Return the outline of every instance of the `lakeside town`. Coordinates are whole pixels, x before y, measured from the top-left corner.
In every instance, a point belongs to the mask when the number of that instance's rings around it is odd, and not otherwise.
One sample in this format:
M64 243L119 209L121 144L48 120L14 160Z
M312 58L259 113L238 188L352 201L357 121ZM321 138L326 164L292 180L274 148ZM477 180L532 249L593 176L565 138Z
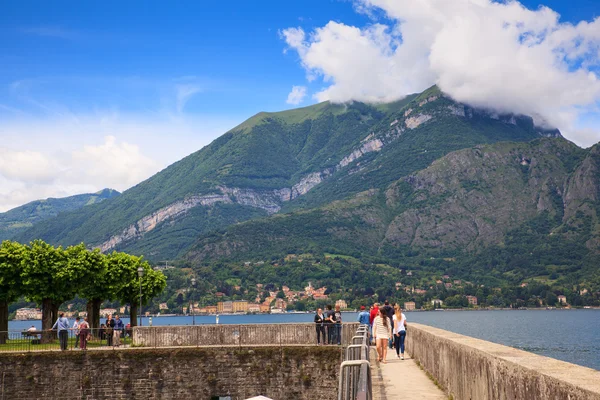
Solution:
M223 300L210 305L202 305L197 302L191 302L176 310L170 310L168 303L164 302L158 304L159 313L144 312L144 316L167 316L249 314L277 314L289 312L311 312L315 310L297 311L293 309L293 304L299 301L307 300L318 301L319 303L328 302L344 311L354 311L358 309L350 306L345 299L332 300L327 293L327 287L314 288L311 282L301 291L293 291L286 285L282 286L280 291L267 291L269 295L261 302L261 296L257 296L254 301L242 300ZM507 309L511 308L488 306L479 306L477 296L465 295L464 297L468 305L464 307L448 307L444 300L434 298L421 303L419 308L416 301L406 301L400 302L402 309L406 311L446 310ZM42 320L42 311L38 308L25 307L16 309L13 320ZM129 315L130 311L129 306L123 306L116 308L100 308L100 315L103 319L110 314ZM64 311L66 318L87 317L87 312L74 309L74 304L68 304ZM397 291L401 290L408 294L417 295L425 295L428 290L405 287L398 281L395 286ZM571 308L565 295L558 295L556 307L547 306L543 309L552 309L556 308L567 309ZM437 279L436 283L442 285L447 289L462 285L461 281L446 282ZM263 292L264 284L256 284L257 292ZM226 297L225 293L216 292L215 297L220 298ZM449 280L449 276L444 276L444 280ZM235 290L240 290L240 286L236 286ZM527 307L519 307L519 309L527 309ZM598 308L588 306L584 308Z

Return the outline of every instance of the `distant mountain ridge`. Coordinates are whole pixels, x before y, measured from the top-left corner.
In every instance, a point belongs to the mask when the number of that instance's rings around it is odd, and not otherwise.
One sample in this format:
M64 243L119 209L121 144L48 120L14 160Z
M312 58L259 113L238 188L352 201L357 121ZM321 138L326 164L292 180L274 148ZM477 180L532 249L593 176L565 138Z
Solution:
M105 251L115 249L144 254L151 259L172 259L184 256L198 237L223 229L240 222L298 210L307 210L350 197L369 189L383 189L400 178L425 168L434 161L453 151L483 144L505 141L527 142L541 137L561 137L559 131L550 131L537 128L530 117L498 114L457 103L433 87L420 94L411 95L395 103L372 105L356 102L349 104L320 103L309 107L274 113L260 113L226 133L199 151L176 163L110 201L77 210L39 224L16 237L24 242L38 237L54 244L73 244L82 240Z
M10 239L32 227L36 224L54 217L61 213L71 211L112 198L120 194L119 192L113 189L104 189L98 192L71 196L63 198L51 198L33 201L0 214L0 241Z

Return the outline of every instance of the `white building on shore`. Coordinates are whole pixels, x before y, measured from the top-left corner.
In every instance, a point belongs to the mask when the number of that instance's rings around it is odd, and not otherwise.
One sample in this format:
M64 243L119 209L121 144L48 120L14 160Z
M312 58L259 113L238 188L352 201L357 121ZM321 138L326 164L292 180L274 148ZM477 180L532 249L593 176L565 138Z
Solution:
M42 312L40 309L34 308L21 308L16 310L16 314L15 319L18 320L41 320L42 318Z

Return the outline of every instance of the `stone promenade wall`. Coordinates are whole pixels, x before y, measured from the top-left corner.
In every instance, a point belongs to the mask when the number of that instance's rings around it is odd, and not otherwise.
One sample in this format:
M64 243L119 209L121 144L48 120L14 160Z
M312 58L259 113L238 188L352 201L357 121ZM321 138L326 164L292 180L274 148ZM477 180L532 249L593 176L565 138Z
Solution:
M233 345L313 345L317 344L315 323L298 323L296 324L250 324L240 325L226 324L212 325L176 326L135 327L133 331L133 342L135 346L154 347L179 346L210 346ZM351 343L351 339L358 328L358 323L344 323L342 327L342 345L347 345Z
M0 400L63 399L212 399L216 396L230 396L235 400L261 395L276 399L337 399L337 386L342 349L336 347L251 347L130 349L104 351L100 350L79 351L0 354Z
M593 400L600 400L600 371L587 368L530 353L505 346L465 336L419 324L413 323L408 326L406 339L407 351L425 370L431 374L454 400Z

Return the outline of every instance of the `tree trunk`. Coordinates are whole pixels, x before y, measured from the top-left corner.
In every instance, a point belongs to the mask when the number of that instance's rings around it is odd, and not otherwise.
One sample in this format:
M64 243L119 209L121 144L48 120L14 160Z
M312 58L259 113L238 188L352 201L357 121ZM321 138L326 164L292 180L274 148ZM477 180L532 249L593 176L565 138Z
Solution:
M41 343L49 343L53 341L54 336L50 329L51 329L56 318L53 318L54 306L54 302L50 299L42 299L42 329L44 332L42 335Z
M56 303L54 300L52 303L52 321L56 321L59 317L59 309L60 303ZM57 339L58 337L57 332L54 332L53 335L54 339Z
M102 299L92 299L87 302L86 308L87 312L88 322L93 332L97 332L96 331L100 326L100 316L99 312L102 301Z
M8 339L8 301L0 301L0 344L5 344Z
M130 303L130 321L131 327L138 326L137 324L138 322L138 308L137 304L133 303Z

